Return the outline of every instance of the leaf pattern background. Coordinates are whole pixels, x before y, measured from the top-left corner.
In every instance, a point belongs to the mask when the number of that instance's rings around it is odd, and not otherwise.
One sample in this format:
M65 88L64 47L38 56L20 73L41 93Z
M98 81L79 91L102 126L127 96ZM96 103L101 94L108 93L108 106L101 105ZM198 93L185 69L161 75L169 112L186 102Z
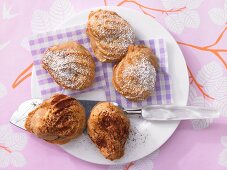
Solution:
M52 28L49 16L49 13L47 11L37 10L35 11L34 12L32 18L31 24L32 28L32 32L36 34L36 33L40 33L51 30Z
M56 29L56 27L60 25L65 21L71 17L75 14L73 6L69 0L55 0L51 7L49 11L37 10L33 13L32 21L31 26L32 24L32 29L33 33L39 33Z
M50 10L49 14L50 18L50 19L52 26L53 29L62 24L62 22L63 22L70 18L75 14L73 6L69 0L56 0L51 7Z
M218 162L221 166L226 167L227 167L227 136L222 136L221 139L221 143L224 148L220 154L219 153L219 158Z
M222 146L227 148L227 136L222 136L221 138L221 142Z
M21 47L28 51L30 51L29 43L28 42L28 37L24 37L21 41L20 43Z
M218 162L221 166L226 167L227 167L227 148L226 148L220 153Z
M165 9L171 9L183 7L186 5L187 1L188 0L161 0L162 3Z
M19 152L13 152L10 157L11 163L13 166L18 167L22 167L26 164L26 160L23 155Z
M181 12L179 15L180 20L183 21L183 25L186 27L191 28L198 28L200 23L200 18L197 12L192 10L188 10Z
M203 1L204 0L187 0L186 7L190 9L195 9L199 8L199 7Z
M26 135L23 133L14 133L11 128L10 125L6 124L8 125L1 125L0 128L0 168L5 168L11 165L15 167L22 167L26 164L26 160L22 153L19 151L21 151L25 148L27 141Z
M9 20L17 16L18 15L20 14L16 13L12 13L12 6L7 6L9 5L5 2L7 1L3 2L2 15L2 19L5 20Z
M9 166L10 161L9 154L7 154L4 150L0 150L0 168L5 168Z
M5 85L0 82L0 99L5 96L7 95L7 90L5 86Z
M214 101L213 106L214 104L214 108L218 109L222 115L222 116L227 117L227 96L224 97Z
M197 82L199 83L208 95L214 97L214 100L208 99L203 96L199 95L197 95L195 88L191 86L190 89L188 103L190 105L206 107L214 108L219 110L222 116L226 116L227 96L227 79L224 75L224 71L222 67L216 62L210 62L202 67L198 72L197 76L196 77ZM194 129L198 129L205 128L209 127L210 123L214 122L213 121L209 119L205 120L192 120L192 124Z
M208 13L212 22L218 25L225 25L227 22L227 0L225 0L224 4L224 8L214 8L210 9Z
M74 8L70 0L55 0L52 5L48 11L40 10L35 10L33 13L31 23L32 32L35 34L36 34L53 30L57 28L59 26L65 21L72 17L75 13ZM21 41L21 45L24 49L29 51L28 37L24 37Z
M178 14L173 14L171 15L166 17L165 20L166 26L172 31L178 33L182 33L184 29L184 25L181 19Z
M203 96L198 96L196 91L194 87L190 87L189 97L188 101L188 105L197 106L206 107L210 107L210 103L209 103L205 100ZM200 119L202 120L198 119L200 120L191 120L192 125L193 129L201 129L209 127L209 126L212 121L211 119Z
M198 73L196 78L198 82L202 85L204 89L208 94L216 99L216 100L224 96L225 95L227 95L227 79L224 75L224 71L220 64L219 64L216 62L212 62L208 64L202 67L202 68Z
M225 0L224 7L225 11L227 11L227 0Z
M0 43L0 50L2 50L8 46L10 42L11 41L7 41L3 43Z
M173 14L168 14L165 19L165 23L168 29L173 32L179 34L181 34L185 28L198 28L200 24L200 17L197 11L195 10L200 6L203 1L204 0L162 0L161 2L166 9L177 9L181 8L183 9Z
M8 144L6 145L10 147L10 149L18 151L21 151L25 146L27 142L25 135L22 133L17 133L13 135L9 135L9 136L5 142Z
M2 125L4 126L0 126L0 143L4 143L8 138L10 135L11 133L12 135L12 130L9 125Z

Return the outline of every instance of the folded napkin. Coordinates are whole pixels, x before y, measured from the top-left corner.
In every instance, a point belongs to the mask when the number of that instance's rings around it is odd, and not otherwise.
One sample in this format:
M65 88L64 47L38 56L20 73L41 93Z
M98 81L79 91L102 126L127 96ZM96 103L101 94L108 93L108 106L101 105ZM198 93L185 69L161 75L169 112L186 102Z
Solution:
M112 73L113 63L101 63L95 58L91 48L89 39L86 34L86 27L87 26L83 25L78 26L40 34L32 36L29 41L32 57L33 55L35 72L41 92L41 96L45 99L49 97L55 93L62 93L75 96L82 93L104 88L105 92L107 101L111 101L116 102L126 108L134 108L143 106L151 104L171 104L172 100L171 80L168 74L168 57L167 52L166 45L163 39L138 40L135 44L144 44L152 49L158 58L160 67L157 74L155 93L151 98L150 96L147 100L140 102L132 102L126 99L113 89L115 88L112 85ZM67 41L77 41L82 45L89 50L94 58L96 66L96 75L95 80L93 84L90 88L80 91L65 90L58 85L46 71L42 68L41 63L41 59L44 52L47 48Z

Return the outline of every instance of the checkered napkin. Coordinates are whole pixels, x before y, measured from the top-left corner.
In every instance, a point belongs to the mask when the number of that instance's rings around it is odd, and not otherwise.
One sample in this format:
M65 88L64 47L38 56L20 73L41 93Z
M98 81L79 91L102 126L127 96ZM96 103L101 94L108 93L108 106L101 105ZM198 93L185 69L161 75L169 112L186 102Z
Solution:
M129 109L132 108L136 108L152 104L168 104L172 103L172 97L171 82L170 78L168 74L168 59L166 45L163 39L152 39L150 40L140 40L135 43L137 44L141 44L146 45L146 46L151 48L158 58L159 60L159 67L160 67L157 73L155 92L152 97L149 97L148 99L141 102L132 102L128 100L118 93L114 88L111 82L112 82L112 69L114 64L109 63L105 63L103 67L105 79L106 81L106 97L108 101L112 101L117 103L124 107Z
M168 74L168 59L166 45L163 39L154 39L142 41L142 40L135 42L138 44L144 44L152 49L155 53L159 60L159 64L160 68L157 75L155 93L153 96L142 102L134 103L136 102L131 102L126 99L117 92L114 89L112 85L112 69L114 64L110 63L101 63L95 58L91 48L89 39L86 34L86 30L85 25L81 25L52 32L49 32L36 35L30 38L29 43L34 61L35 74L36 74L41 93L42 98L46 99L55 93L62 93L75 96L82 93L99 89L105 89L106 96L106 100L116 102L126 108L134 108L143 106L151 104L168 104L172 102L171 82L170 78ZM93 84L90 88L80 91L76 91L66 90L60 87L52 78L41 66L41 59L44 52L47 48L67 41L77 41L90 51L95 60L96 66L96 75L95 80Z
M52 32L42 33L31 37L29 41L32 57L33 55L34 62L35 74L36 74L41 93L42 98L44 99L48 98L54 94L57 93L63 93L69 95L75 95L90 91L91 91L103 88L105 86L105 82L104 75L102 68L102 63L97 60L94 56L91 48L89 39L86 34L86 32L85 25L81 25L75 27L59 30ZM90 51L95 61L96 67L96 76L93 84L90 88L80 91L76 91L68 90L64 89L58 85L48 73L47 71L42 68L41 63L41 59L43 54L47 48L60 43L66 42L68 41L76 41L83 45L84 47Z

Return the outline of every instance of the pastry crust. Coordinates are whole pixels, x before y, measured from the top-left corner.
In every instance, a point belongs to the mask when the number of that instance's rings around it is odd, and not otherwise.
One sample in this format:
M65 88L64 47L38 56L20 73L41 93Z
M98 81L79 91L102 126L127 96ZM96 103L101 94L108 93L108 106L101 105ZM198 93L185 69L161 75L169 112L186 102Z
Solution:
M46 50L42 58L42 67L48 72L58 85L66 89L77 90L82 90L91 86L95 77L95 63L91 55L88 50L87 50L81 45L76 42L67 42L62 44L51 47Z
M140 45L135 46L131 45L133 46L129 46L128 53L127 51L126 57L123 58L121 62L114 66L113 71L113 76L112 81L113 85L118 92L126 98L130 100L135 102L144 100L148 97L151 96L154 91L155 87L156 77L156 71L158 68L158 61L156 57L152 52L150 48Z
M102 154L108 159L113 160L121 158L124 154L124 147L129 135L129 130L130 124L129 120L121 109L109 102L100 102L92 109L87 125L88 134L91 139L96 145L99 149Z
M94 52L99 61L104 62L111 62L120 61L125 55L127 51L128 46L134 43L135 39L135 35L133 30L130 24L116 13L116 12L105 10L100 10L102 9L95 11L93 11L89 14L87 26L87 35L89 36L92 49Z
M71 97L61 94L56 94L49 99L45 101L40 105L36 109L29 113L26 119L25 125L25 129L48 142L56 144L64 144L77 137L82 133L85 127L86 123L85 110L81 104L75 99Z

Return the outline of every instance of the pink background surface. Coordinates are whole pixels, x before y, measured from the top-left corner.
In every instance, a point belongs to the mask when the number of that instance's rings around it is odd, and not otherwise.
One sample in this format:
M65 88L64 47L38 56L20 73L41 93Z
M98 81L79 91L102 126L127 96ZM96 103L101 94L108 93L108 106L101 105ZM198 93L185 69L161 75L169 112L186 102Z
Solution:
M8 127L13 131L11 135L16 134L21 134L25 142L19 151L23 158L10 158L10 154L5 151L3 146L10 148L9 144L6 139L3 143L1 138L5 132L1 128L9 124L9 119L20 103L30 98L31 96L30 76L15 87L12 86L17 77L32 63L32 57L23 40L27 37L34 33L38 33L40 28L46 24L41 16L55 10L55 18L59 24L68 18L61 18L68 10L62 11L66 5L71 9L71 13L77 13L88 8L101 6L105 5L105 1L99 0L88 1L90 0L65 1L61 0L31 1L27 0L15 1L9 0L0 2L0 44L0 150L0 169L7 156L9 162L4 168L9 169L64 169L84 170L97 169L146 169L163 170L167 169L182 170L199 170L203 169L210 170L219 170L227 168L227 161L226 140L221 141L227 134L227 107L227 74L225 65L227 62L227 33L222 36L217 44L211 48L221 50L220 55L223 59L222 63L213 52L204 50L204 48L196 49L186 45L179 45L185 57L187 64L195 78L191 84L189 104L213 107L220 109L221 114L221 118L213 121L182 121L174 134L159 150L158 154L135 162L128 168L125 168L129 165L115 166L105 166L92 164L81 160L71 156L56 146L47 143L11 125ZM195 45L200 47L209 45L215 42L220 33L227 27L227 1L221 0L214 1L210 0L194 0L201 3L196 8L190 9L186 6L186 10L192 10L197 13L178 22L180 23L167 23L167 17L176 17L186 11L170 12L165 12L155 9L168 10L164 4L164 0L160 1L137 0L123 3L122 6L136 9L142 12L141 8L147 13L153 16L159 22L170 31L177 41ZM185 6L175 6L181 0L169 0L175 8L170 9L177 9ZM122 1L116 0L106 1L107 5L116 5ZM187 23L183 30L179 31L179 24ZM30 69L18 79L21 79L32 71ZM23 139L15 139L16 143L20 143ZM218 69L222 73L220 77L216 72ZM139 7L138 3L144 5ZM215 8L220 8L220 10L215 10ZM206 97L204 94L213 98ZM226 10L223 9L225 4Z

